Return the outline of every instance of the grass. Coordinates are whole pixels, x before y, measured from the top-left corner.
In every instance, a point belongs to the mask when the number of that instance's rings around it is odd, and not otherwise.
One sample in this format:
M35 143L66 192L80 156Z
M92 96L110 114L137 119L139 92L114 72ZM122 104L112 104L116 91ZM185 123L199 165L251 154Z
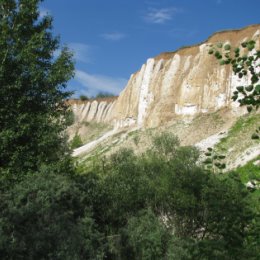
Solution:
M219 154L223 154L227 156L225 163L232 166L232 162L236 159L246 150L250 147L257 145L260 141L251 139L251 135L259 125L260 119L260 114L251 113L239 118L236 122L230 129L226 137L222 138L220 142L215 147L216 152ZM134 149L138 153L142 153L145 149L149 148L151 144L150 139L156 134L166 129L160 128L152 128L143 130L137 129L128 132L124 129L100 144L89 153L80 159L80 165L82 168L86 168L95 156L107 156L122 147L126 147ZM186 127L185 130L196 134L196 131L201 131L201 137L203 134L208 134L208 131L215 132L211 129L219 128L224 122L225 118L222 117L225 111L219 111L213 113L200 115L193 120L190 125L186 126L182 121L178 121L174 124L167 127L168 131L178 134L184 132L183 128ZM87 136L88 140L94 140L101 136L104 132L108 131L109 126L103 123L90 122L92 123L87 123L86 127L88 131ZM259 170L251 163L245 167L239 168L242 173L243 180L247 181ZM207 123L207 131L203 131ZM252 175L248 176L247 177L247 173Z
M87 143L97 139L103 135L103 134L112 129L112 126L108 124L104 123L92 122L85 122L83 127L85 128L85 133L82 137L82 139L83 143Z
M239 174L241 181L245 184L246 184L250 181L256 181L258 184L259 186L260 180L260 166L254 165L254 161L255 162L258 160L260 160L260 156L257 157L257 158L249 162L245 165L242 167L237 168L234 172ZM258 188L253 191L252 191L250 195L251 202L252 207L257 214L259 214L260 208L260 203L259 205L260 197L260 189Z
M221 139L219 143L217 144L215 148L220 151L226 151L230 148L232 147L236 147L236 149L243 150L258 141L251 140L251 136L259 125L260 119L260 115L258 114L248 114L244 116L239 118L229 131L227 136Z
M255 161L260 160L260 156L257 157L257 158L249 162L245 165L236 169L235 172L238 173L243 183L246 183L252 180L255 180L260 181L260 166L254 164Z

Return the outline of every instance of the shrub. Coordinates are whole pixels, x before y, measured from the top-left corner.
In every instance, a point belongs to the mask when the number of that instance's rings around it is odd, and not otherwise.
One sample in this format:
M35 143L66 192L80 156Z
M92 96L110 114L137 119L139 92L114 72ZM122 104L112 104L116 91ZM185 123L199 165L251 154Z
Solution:
M74 149L79 147L83 145L83 143L80 136L77 134L76 133L72 140L70 144L71 148Z
M85 101L89 100L89 97L85 95L80 95L80 97L79 97L81 101Z

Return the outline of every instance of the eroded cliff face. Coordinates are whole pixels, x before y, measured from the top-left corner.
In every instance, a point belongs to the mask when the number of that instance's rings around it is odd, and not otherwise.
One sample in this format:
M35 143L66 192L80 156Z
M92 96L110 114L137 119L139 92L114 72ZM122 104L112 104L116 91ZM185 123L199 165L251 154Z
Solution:
M112 112L114 106L117 99L117 97L111 97L107 98L102 98L91 100L83 101L75 99L72 99L68 101L69 104L74 115L74 119L76 123L89 122L94 121L99 123L102 122L106 123L110 123L109 119L110 120L113 113Z
M192 117L200 113L213 112L227 106L231 112L239 112L238 105L231 100L232 92L236 87L244 83L249 82L249 78L241 79L234 75L230 66L220 66L218 62L215 58L208 54L211 45L219 42L228 43L234 46L239 46L241 42L251 39L256 40L256 48L260 49L260 25L255 25L240 30L220 32L215 34L202 44L190 47L183 48L175 52L163 53L154 58L148 59L138 72L131 76L127 85L117 99L110 102L100 101L88 102L84 104L75 104L71 107L79 121L86 121L109 122L116 128L129 126L148 127L157 127L175 119L177 117Z

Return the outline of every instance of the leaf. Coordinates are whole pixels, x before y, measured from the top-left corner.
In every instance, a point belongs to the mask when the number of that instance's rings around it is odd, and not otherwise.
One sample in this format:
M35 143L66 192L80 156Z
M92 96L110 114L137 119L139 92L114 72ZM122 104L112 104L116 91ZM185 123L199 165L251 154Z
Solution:
M255 41L252 40L248 42L247 45L246 44L248 50L251 51L255 48Z
M240 92L243 92L244 90L244 86L239 86L235 88Z
M249 66L253 63L249 60L247 62L246 60L246 65Z
M254 75L251 77L251 81L253 85L254 84L257 83L259 79L258 78L256 75Z
M241 46L244 48L248 47L247 46L247 42L243 42L242 44L241 42Z
M225 64L230 64L231 63L231 59L227 59L226 61L225 59Z
M225 50L228 51L231 49L231 45L230 44L226 44L224 47Z
M224 162L222 165L221 163L221 168L219 169L225 169L226 168L226 164Z
M217 162L213 164L216 166L219 167L221 166L221 163Z
M211 164L212 162L213 161L209 158L208 158L202 163L207 164Z
M215 57L218 59L222 59L222 56L219 51L216 51L215 53Z
M259 135L257 133L253 133L251 137L251 139L259 139Z
M236 101L238 99L238 95L233 95L232 98L233 101Z
M247 111L250 113L253 109L253 107L251 106L247 106Z
M260 94L260 85L256 85L254 91L258 94Z
M246 86L245 89L246 91L251 92L254 88L254 86L252 85L248 85L250 86Z

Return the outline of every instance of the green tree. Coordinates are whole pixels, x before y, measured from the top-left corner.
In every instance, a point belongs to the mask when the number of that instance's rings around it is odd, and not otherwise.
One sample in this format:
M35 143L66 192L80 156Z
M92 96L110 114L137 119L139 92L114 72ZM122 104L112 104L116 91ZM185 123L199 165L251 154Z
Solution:
M64 101L71 93L65 91L66 83L73 75L74 67L72 60L72 55L66 47L62 48L60 55L55 59L54 52L60 48L59 42L59 38L52 35L52 19L49 15L40 19L39 10L39 4L42 0L0 0L0 7L0 123L0 171L12 175L20 176L25 172L38 170L44 164L61 164L67 160L68 150L66 150L66 144L64 137L64 131L66 124L67 107Z
M89 97L85 95L80 95L80 97L79 97L81 101L85 101L89 100Z
M14 185L13 189L1 196L0 201L1 210L0 217L0 259L28 259L28 260L41 259L98 259L98 255L103 253L100 247L100 239L102 236L98 231L94 220L92 217L92 207L89 196L89 191L95 187L95 183L87 181L85 185L86 189L82 188L81 178L77 179L76 177L73 179L68 176L43 171L37 174L31 174L24 176L23 180Z
M257 231L254 223L255 215L250 204L250 193L237 176L229 175L214 175L200 167L198 161L198 151L192 147L181 147L177 139L169 133L155 136L151 149L138 156L128 149L121 150L107 159L103 165L100 161L101 167L94 167L98 173L100 186L93 206L94 218L104 236L103 242L106 246L105 254L108 259L169 259L184 260L191 259L195 260L228 259L257 259ZM172 146L168 147L171 141Z
M168 232L166 227L152 211L149 207L148 209L140 212L133 217L129 219L125 230L126 236L126 244L125 249L123 253L122 259L134 259L151 260L164 259L166 252L170 235ZM132 252L132 256L129 257L130 252Z
M104 98L115 97L115 95L111 93L107 92L100 92L93 98Z

